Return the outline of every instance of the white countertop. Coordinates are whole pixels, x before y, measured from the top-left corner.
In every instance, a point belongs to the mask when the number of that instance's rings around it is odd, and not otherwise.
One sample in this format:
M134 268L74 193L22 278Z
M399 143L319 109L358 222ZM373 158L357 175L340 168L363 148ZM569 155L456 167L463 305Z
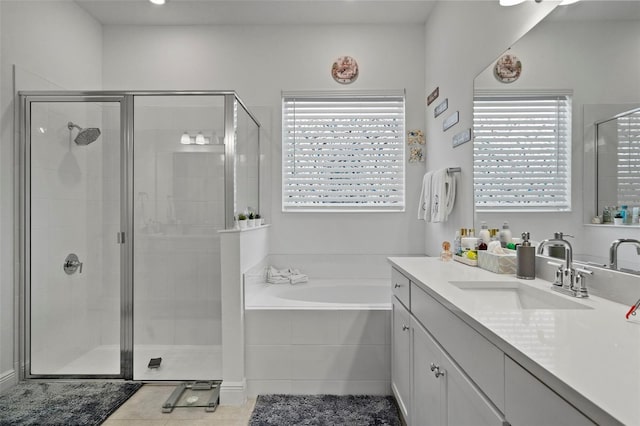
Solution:
M549 282L540 279L520 280L511 275L495 274L480 268L467 266L456 262L442 262L439 258L419 257L393 257L388 260L413 281L516 361L590 417L602 424L611 423L612 418L626 425L640 424L640 315L625 320L625 315L635 300L631 300L627 306L594 296L584 299L575 298L552 291ZM593 308L589 309L504 309L478 304L472 295L449 283L449 281L516 281Z

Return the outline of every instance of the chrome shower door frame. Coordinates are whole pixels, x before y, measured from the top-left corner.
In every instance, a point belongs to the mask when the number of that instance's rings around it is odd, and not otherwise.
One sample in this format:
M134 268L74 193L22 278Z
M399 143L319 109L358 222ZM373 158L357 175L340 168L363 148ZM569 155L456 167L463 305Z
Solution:
M133 119L132 96L128 96L123 93L103 92L29 92L19 92L19 102L17 114L19 118L19 135L16 153L17 166L16 177L18 191L16 207L16 215L19 223L17 241L18 262L17 267L17 293L20 299L18 314L19 334L18 338L20 379L53 379L57 378L76 379L110 378L131 379L133 375L133 337L132 333L133 313L133 293L132 248L131 244L132 226L131 219L133 210L132 197L132 151ZM31 374L31 253L30 249L31 231L31 104L40 102L72 102L76 103L103 102L118 103L120 108L120 231L117 237L120 246L120 374Z

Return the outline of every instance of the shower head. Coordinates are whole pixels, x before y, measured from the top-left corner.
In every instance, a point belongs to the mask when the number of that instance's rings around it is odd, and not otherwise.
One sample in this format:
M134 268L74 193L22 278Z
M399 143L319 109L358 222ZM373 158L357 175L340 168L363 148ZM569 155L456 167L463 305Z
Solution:
M71 131L75 127L80 131L77 135L74 140L78 145L88 145L93 142L97 140L101 133L100 128L82 128L76 124L72 122L68 122L68 129Z

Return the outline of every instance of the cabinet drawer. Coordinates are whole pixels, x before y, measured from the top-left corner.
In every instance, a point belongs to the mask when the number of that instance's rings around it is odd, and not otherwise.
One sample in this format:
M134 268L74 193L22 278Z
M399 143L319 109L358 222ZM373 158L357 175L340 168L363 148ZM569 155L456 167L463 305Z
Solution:
M411 305L410 310L417 320L435 337L445 350L458 364L473 381L482 389L495 405L504 413L504 353L421 289L415 284L411 282Z
M505 356L505 416L512 426L537 426L541 425L572 426L595 425L593 422L510 358Z
M397 270L394 267L392 270L392 292L405 307L409 308L410 304L410 280Z

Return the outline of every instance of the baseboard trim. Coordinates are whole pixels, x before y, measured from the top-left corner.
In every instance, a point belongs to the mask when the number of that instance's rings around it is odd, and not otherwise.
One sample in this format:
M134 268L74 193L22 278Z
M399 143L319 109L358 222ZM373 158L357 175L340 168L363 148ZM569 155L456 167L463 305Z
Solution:
M247 400L247 388L246 379L241 380L243 381L237 382L233 382L223 381L220 390L220 404L225 405L240 406L245 404Z
M0 394L7 390L16 385L18 381L18 378L15 370L10 370L0 374Z

